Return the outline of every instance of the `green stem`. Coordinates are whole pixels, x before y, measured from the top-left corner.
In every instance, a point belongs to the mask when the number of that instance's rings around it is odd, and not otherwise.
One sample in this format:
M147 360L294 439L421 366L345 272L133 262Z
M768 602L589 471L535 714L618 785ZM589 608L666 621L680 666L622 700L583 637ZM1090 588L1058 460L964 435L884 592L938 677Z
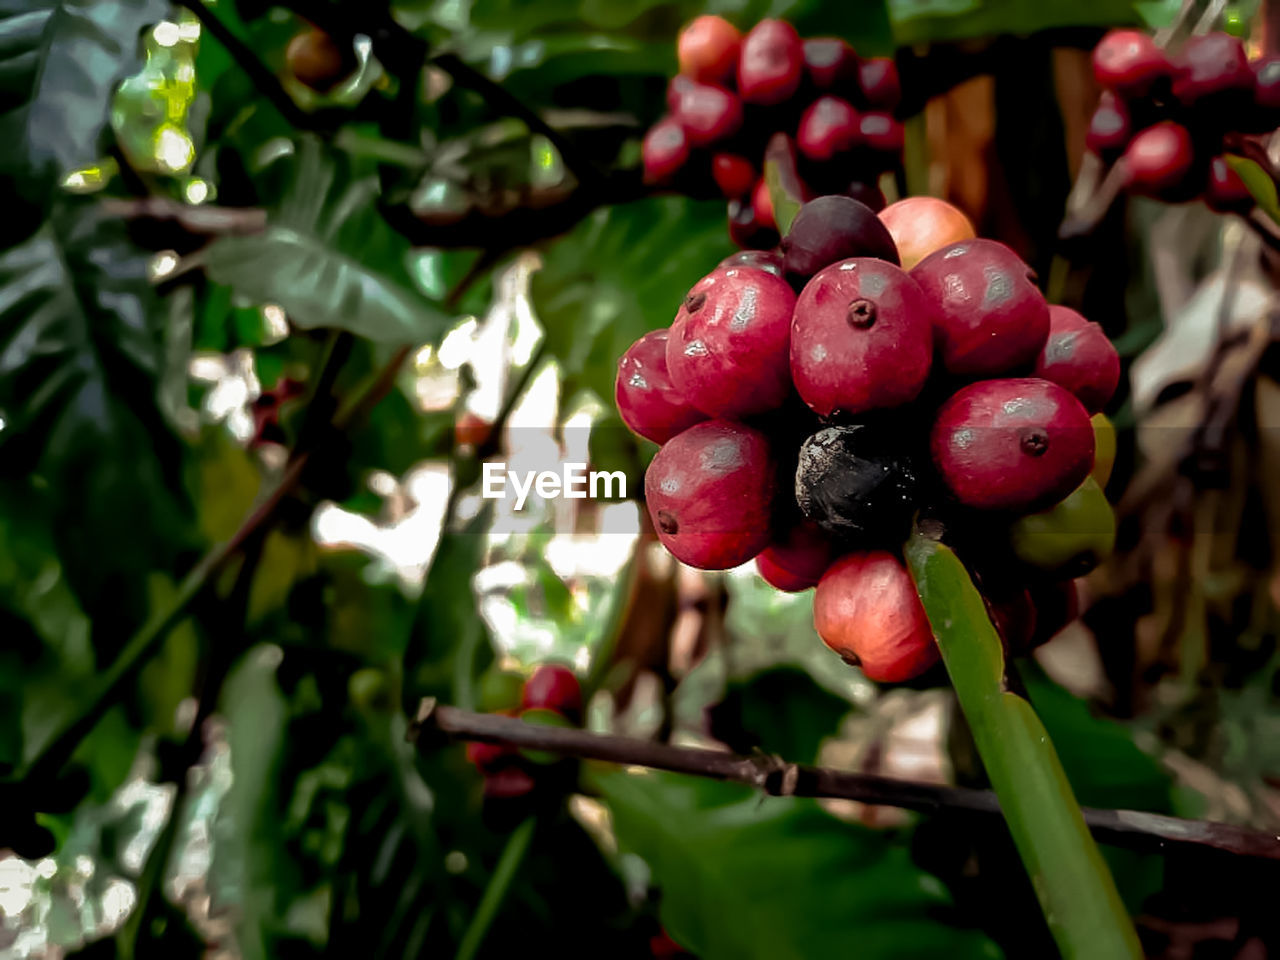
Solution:
M536 824L536 818L530 816L513 832L505 847L456 953L455 960L473 960L497 914L510 886L516 875L530 845Z
M906 546L906 559L987 773L1056 943L1066 960L1138 960L1143 952L1113 879L1089 831L1049 736L1028 701L1006 689L1002 643L963 564L949 548L916 530Z

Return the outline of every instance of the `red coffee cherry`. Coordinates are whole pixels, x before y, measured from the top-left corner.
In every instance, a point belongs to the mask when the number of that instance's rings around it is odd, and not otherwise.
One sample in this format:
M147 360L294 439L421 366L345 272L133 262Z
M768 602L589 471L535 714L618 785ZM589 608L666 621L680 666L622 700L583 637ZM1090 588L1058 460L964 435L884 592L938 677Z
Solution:
M483 772L490 773L498 769L500 765L508 759L516 755L517 751L508 745L482 742L478 741L469 741L466 746L466 754L467 760Z
M581 714L582 704L581 690L576 674L567 666L555 663L543 663L535 669L523 688L522 703L524 709L546 709L573 718Z
M723 87L696 83L685 88L673 113L673 117L684 129L691 146L702 147L732 136L741 127L743 117L741 100L733 93Z
M901 98L901 86L898 72L895 62L889 58L872 58L862 62L859 67L859 83L862 95L862 101L870 110L890 112L898 108Z
M673 384L667 370L666 359L669 330L650 331L634 343L620 359L615 386L615 399L620 416L629 428L639 435L660 445L694 424L706 419L706 415L694 408Z
M898 164L905 143L905 133L903 125L889 113L881 112L869 112L861 115L858 122L858 133L860 141L879 161L879 170L890 170Z
M534 789L536 785L533 776L520 766L510 765L501 768L486 776L484 786L484 796L500 799L512 799L526 795Z
M1195 152L1191 136L1186 127L1172 121L1162 121L1135 134L1124 152L1124 160L1128 169L1129 187L1133 192L1172 199L1181 198L1193 189L1191 180L1194 168Z
M1254 102L1268 120L1275 121L1280 114L1280 56L1274 55L1258 59L1250 65L1254 75Z
M941 359L946 370L959 376L993 376L1031 363L1044 345L1049 329L1049 307L1033 281L1032 271L1011 249L995 241L977 238L946 245L923 259L909 273L936 305L940 322L936 330Z
M1025 648L1018 650L1011 649L1011 653L1028 652L1050 641L1079 615L1078 589L1074 580L1066 580L1052 583L1038 584L1029 589L1036 612L1035 628Z
M668 110L674 112L679 105L681 97L698 83L695 80L682 74L677 74L669 81L666 93L666 102Z
M796 134L797 145L802 154L814 161L828 161L853 149L859 142L859 115L848 102L838 97L829 95L818 98L803 112Z
M693 426L663 446L651 461L645 476L646 505L661 543L681 562L703 569L730 569L750 560L769 545L777 466L764 434L741 423L714 419Z
M753 164L744 157L731 153L716 153L712 159L712 175L725 197L732 199L747 195L757 183L757 172Z
M758 183L750 197L730 200L728 204L728 221L730 237L739 248L755 250L770 250L778 244L779 238L773 219L771 204L765 196L767 221L756 207L753 199L758 189Z
M682 169L688 160L690 147L684 128L674 118L664 118L656 123L647 133L642 144L642 157L645 182L653 184L667 183Z
M805 520L790 526L784 536L770 544L756 559L757 568L763 578L774 587L784 592L799 592L816 586L833 559L833 544L815 523Z
M777 226L773 208L772 194L771 194L767 183L762 176L756 183L752 193L752 202L756 220L763 226L776 232Z
M1193 36L1187 39L1176 61L1172 89L1173 94L1185 107L1214 104L1220 107L1230 100L1233 105L1250 101L1253 95L1254 75L1241 39L1222 32L1215 32L1200 36Z
M354 51L341 46L329 34L313 28L302 31L292 38L286 50L286 62L290 71L299 82L321 93L326 93L352 73L357 66Z
M822 578L814 595L814 626L824 643L849 664L859 666L870 680L887 683L902 682L921 675L940 658L928 619L909 575L901 561L886 551L852 553L835 562Z
M805 68L813 87L818 90L838 93L852 92L857 88L859 68L858 58L853 48L841 38L811 38L803 41L803 56Z
M746 36L742 45L738 67L738 90L743 100L750 104L771 105L781 103L795 94L799 87L804 71L804 59L803 44L795 28L788 23L772 19L763 19Z
M726 257L717 267L747 267L763 270L779 277L785 277L782 255L775 250L744 250Z
M677 42L677 57L681 74L703 83L719 83L731 78L736 68L741 47L741 35L735 27L721 16L705 15L696 18L680 32Z
M886 206L886 198L879 186L873 183L869 183L860 179L852 181L844 191L844 195L863 204L873 211L878 213L884 210Z
M1097 107L1092 115L1086 135L1086 147L1106 160L1113 160L1122 153L1132 135L1132 120L1127 105L1112 93L1104 92Z
M674 384L693 406L713 416L737 418L773 411L791 394L788 347L795 296L788 283L766 271L742 267L718 269L693 286L683 302L672 325L666 353L667 369Z
M1050 334L1035 364L1034 376L1051 381L1068 390L1079 400L1090 414L1100 412L1110 400L1118 386L1120 374L1120 359L1114 347L1102 328L1071 309L1060 305L1050 305Z
M1224 157L1219 156L1212 159L1210 163L1208 180L1204 197L1206 204L1215 211L1226 213L1234 212L1244 214L1249 212L1255 206L1255 200L1242 179L1229 165Z
M908 274L885 260L856 257L825 268L808 282L796 303L790 344L791 372L796 389L809 407L822 416L849 415L901 406L917 398L929 376L933 352L933 328L936 321L933 304Z
M1088 412L1078 400L1064 388L1041 378L986 380L962 388L939 407L931 434L932 459L944 484L959 503L973 508L1022 514L1039 510L1058 502L1078 486L1089 473L1094 457L1094 433Z
M1111 30L1094 49L1092 59L1095 78L1101 86L1127 98L1144 96L1155 83L1171 74L1172 67L1165 53L1148 34L1139 30Z

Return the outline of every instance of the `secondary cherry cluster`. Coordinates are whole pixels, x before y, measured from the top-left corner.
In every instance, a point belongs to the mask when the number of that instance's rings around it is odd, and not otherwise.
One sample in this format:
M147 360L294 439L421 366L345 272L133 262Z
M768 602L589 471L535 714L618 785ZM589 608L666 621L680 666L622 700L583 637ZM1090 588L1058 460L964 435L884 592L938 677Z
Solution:
M761 20L744 36L724 18L708 15L693 20L680 34L677 48L680 73L668 85L668 113L649 130L643 142L643 163L647 181L699 194L717 188L729 201L730 232L739 247L768 249L779 239L763 168L766 144L776 132L790 136L803 189L813 194L844 193L879 209L885 204L876 182L880 174L899 165L903 144L903 126L894 114L902 95L895 62L887 58L861 59L847 42L838 38L802 39L792 25L775 19Z
M1189 37L1176 53L1169 53L1145 32L1127 29L1110 31L1093 50L1093 72L1104 91L1087 132L1087 146L1107 162L1123 161L1128 190L1170 202L1183 202L1200 197L1214 210L1246 213L1255 203L1243 180L1227 162L1228 153L1242 153L1245 139L1280 127L1280 57L1266 57L1250 61L1240 39L1220 31Z
M1102 329L1072 310L1046 303L1027 264L999 242L977 238L963 213L937 199L907 198L877 214L859 201L833 194L803 204L776 252L745 251L728 258L687 292L669 328L647 333L620 358L615 397L623 420L638 434L662 445L645 473L645 501L659 539L678 560L703 569L729 569L755 558L761 575L780 590L815 588L814 623L826 644L877 681L904 681L925 672L939 657L931 630L899 552L916 514L942 518L957 548L977 570L993 616L1010 648L1021 650L1052 635L1075 612L1073 579L1111 550L1115 521L1098 480L1111 467L1096 443L1094 419L1118 386L1120 360Z
M572 726L581 722L583 705L580 686L574 671L563 664L545 663L538 666L526 681L518 675L504 672L489 673L482 682L481 708L520 718L528 722L552 726ZM537 767L560 763L561 757L523 749L509 744L469 741L466 748L467 757L484 775L486 797L501 800L525 796L535 790Z

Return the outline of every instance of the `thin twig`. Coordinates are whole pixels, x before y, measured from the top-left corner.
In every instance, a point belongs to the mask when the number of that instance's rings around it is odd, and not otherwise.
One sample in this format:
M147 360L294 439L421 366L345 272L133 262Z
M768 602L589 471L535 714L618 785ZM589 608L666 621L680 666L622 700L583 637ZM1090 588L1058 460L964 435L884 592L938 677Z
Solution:
M929 784L791 763L772 757L745 757L717 750L677 747L652 741L528 723L516 717L471 712L440 704L429 698L424 700L407 736L422 750L433 748L433 732L457 739L509 744L568 756L651 768L747 784L773 796L849 799L868 804L893 806L924 813L964 813L994 821L1002 817L996 795L991 791ZM1216 850L1241 856L1280 861L1280 836L1233 825L1135 811L1083 808L1084 819L1099 840L1116 846L1152 852Z
M266 209L257 207L222 207L210 205L190 205L160 195L134 199L104 198L99 205L105 213L127 219L145 219L176 222L190 233L204 235L242 235L260 233L265 229L267 221Z

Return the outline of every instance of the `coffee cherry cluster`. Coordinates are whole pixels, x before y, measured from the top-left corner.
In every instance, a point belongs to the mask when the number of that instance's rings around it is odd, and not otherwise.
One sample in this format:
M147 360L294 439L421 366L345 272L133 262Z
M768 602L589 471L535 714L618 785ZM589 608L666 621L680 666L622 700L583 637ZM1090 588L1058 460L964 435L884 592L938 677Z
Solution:
M1107 162L1123 161L1125 186L1132 192L1171 202L1184 202L1200 197L1215 211L1247 213L1255 203L1240 176L1229 166L1224 153L1257 152L1243 150L1245 139L1280 127L1280 57L1265 57L1251 62L1240 39L1220 31L1189 37L1176 53L1170 54L1144 32L1126 29L1110 31L1093 50L1093 74L1104 91L1087 132L1087 147Z
M876 184L879 175L899 165L903 144L903 126L894 114L902 93L894 60L883 58L860 59L848 42L837 38L802 39L790 23L769 19L760 21L744 36L724 18L705 14L685 26L678 39L679 74L669 84L667 101L670 112L649 130L642 145L645 180L696 194L718 190L728 199L730 233L740 248L770 249L778 242L778 232L763 172L766 145L777 132L786 136L789 155L796 169L795 186L802 200L819 193L842 193L881 208L885 201Z
M539 665L527 680L522 682L506 674L495 675L489 685L495 689L482 696L484 706L496 712L519 717L527 722L553 726L575 725L581 722L583 708L581 690L576 675L569 667L554 663ZM471 741L466 746L466 757L484 774L484 796L499 799L510 799L523 796L533 791L536 785L535 770L537 766L558 762L560 757L522 749L512 745Z
M615 398L623 420L638 434L662 445L645 474L645 498L658 538L676 558L696 568L729 569L755 558L761 576L781 591L815 588L814 625L828 646L877 681L900 682L920 675L938 659L931 629L898 551L917 513L942 519L956 546L976 570L994 619L1011 650L1049 638L1073 613L1070 581L1110 552L1115 521L1093 471L1110 469L1095 457L1095 422L1119 383L1119 358L1101 328L1069 308L1047 305L1028 266L1006 245L975 237L966 217L942 201L912 197L877 213L854 199L833 194L805 203L776 251L745 251L728 258L687 292L669 329L648 332L620 358Z

